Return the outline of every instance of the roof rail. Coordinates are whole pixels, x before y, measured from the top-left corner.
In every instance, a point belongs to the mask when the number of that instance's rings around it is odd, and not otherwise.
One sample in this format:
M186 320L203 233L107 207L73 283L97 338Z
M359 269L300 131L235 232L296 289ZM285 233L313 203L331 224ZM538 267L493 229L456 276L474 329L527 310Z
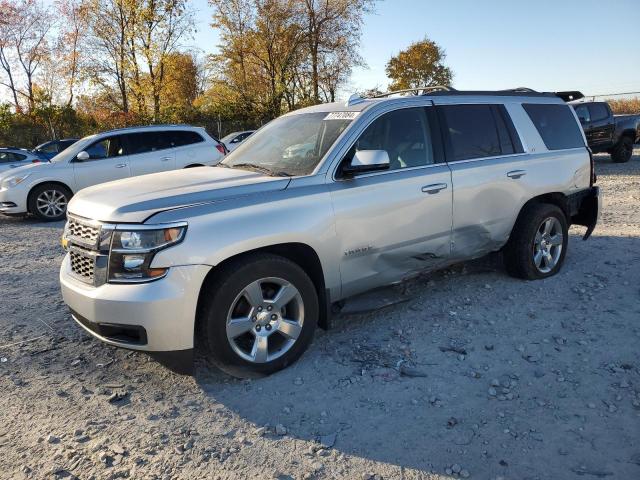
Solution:
M435 91L457 91L452 87L440 85L434 86L424 86L412 88L393 91L375 95L370 98L382 98L390 96L396 94L415 92L415 95L421 95L417 92L423 92L422 95Z
M510 89L502 90L500 91L508 92L512 92L531 93L540 93L535 90L528 87L517 87Z

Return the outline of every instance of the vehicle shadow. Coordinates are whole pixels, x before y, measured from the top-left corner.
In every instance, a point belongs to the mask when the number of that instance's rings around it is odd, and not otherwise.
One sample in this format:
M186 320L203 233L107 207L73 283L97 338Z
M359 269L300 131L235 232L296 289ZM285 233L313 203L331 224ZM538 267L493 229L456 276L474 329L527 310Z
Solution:
M624 437L633 443L633 429L626 426L623 416L594 415L583 399L597 397L608 388L609 378L592 371L618 357L635 358L633 342L615 333L637 313L631 287L622 287L631 270L631 263L640 261L640 238L596 237L584 243L574 234L564 270L554 277L534 283L506 277L497 254L414 279L402 285L371 292L355 300L356 307L336 317L334 331L319 333L309 352L295 364L270 377L248 381L230 380L226 375L206 369L196 372L196 382L210 401L221 404L257 427L268 426L268 436L277 437L275 425L283 425L289 437L329 445L342 453L415 470L442 474L446 465L472 463L474 479L495 477L524 478L533 472L547 471L564 478L572 477L579 465L600 465L619 473L634 471L630 464L614 467L604 451L595 451L584 438L574 434L589 417L589 432L599 431L598 443L623 447ZM579 348L580 331L596 328L608 350ZM603 295L606 288L619 289L616 301ZM606 258L596 254L603 250L618 252ZM565 384L562 374L575 377ZM523 459L518 450L530 452Z

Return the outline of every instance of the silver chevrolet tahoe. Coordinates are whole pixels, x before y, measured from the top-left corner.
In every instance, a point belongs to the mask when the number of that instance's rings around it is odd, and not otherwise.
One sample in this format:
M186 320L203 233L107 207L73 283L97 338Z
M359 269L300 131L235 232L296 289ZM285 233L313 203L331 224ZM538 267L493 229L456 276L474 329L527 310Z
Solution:
M289 113L263 126L216 167L153 174L104 184L82 190L70 201L63 242L68 252L59 271L63 297L77 323L94 336L111 345L148 352L174 368L189 371L195 344L219 367L237 377L269 374L290 365L309 347L316 327L329 328L332 307L363 291L404 280L413 275L502 250L507 273L522 279L543 279L559 272L567 251L570 224L586 226L585 240L596 226L600 205L592 158L575 113L557 94L521 89L493 92L458 91L448 88L423 88L403 94L318 105Z

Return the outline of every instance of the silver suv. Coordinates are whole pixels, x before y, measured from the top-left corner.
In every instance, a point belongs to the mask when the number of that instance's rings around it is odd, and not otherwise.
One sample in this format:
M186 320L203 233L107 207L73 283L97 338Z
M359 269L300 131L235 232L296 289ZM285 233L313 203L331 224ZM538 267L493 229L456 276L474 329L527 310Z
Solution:
M215 168L178 171L123 180L84 189L71 200L63 242L68 250L60 271L63 296L77 322L90 333L110 345L146 351L176 368L189 369L195 344L200 344L215 364L235 376L270 374L294 362L310 345L316 326L329 327L331 306L362 291L404 280L414 274L502 250L507 273L522 279L541 279L559 272L568 247L568 227L572 224L587 226L585 240L596 226L600 204L591 155L574 111L555 94L524 89L498 92L467 92L436 88L411 91L412 95L362 99L310 107L279 117L251 136ZM291 156L291 146L313 143L313 147Z

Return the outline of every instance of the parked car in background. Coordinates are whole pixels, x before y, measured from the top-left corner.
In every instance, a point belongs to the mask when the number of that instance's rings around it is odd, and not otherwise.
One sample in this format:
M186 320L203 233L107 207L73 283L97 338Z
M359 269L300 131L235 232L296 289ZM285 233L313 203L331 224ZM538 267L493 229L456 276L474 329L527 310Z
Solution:
M48 162L48 160L44 159L28 150L14 147L8 147L4 148L0 148L0 174L14 168L37 163Z
M31 213L43 221L54 221L64 219L68 202L74 194L83 188L105 182L136 176L184 168L216 165L224 156L225 149L222 144L210 137L203 128L187 126L164 126L134 127L105 132L83 138L39 168L28 166L14 169L0 177L0 213L11 214Z
M254 130L247 130L249 131L234 132L224 137L220 140L225 146L229 152L234 150L247 138L254 133Z
M72 145L80 139L74 138L67 138L69 139L54 140L43 143L37 146L33 150L33 152L44 158L49 160L59 153L63 151Z
M322 104L289 113L265 125L217 167L134 178L87 188L71 200L63 241L69 249L59 271L63 297L77 323L100 340L116 346L150 352L168 362L171 357L189 365L195 342L200 342L209 358L226 372L240 377L270 374L293 363L309 346L317 325L328 327L332 305L361 292L502 249L507 272L516 277L531 280L549 278L561 269L569 244L569 225L586 225L585 240L596 226L600 205L591 156L574 111L555 95L524 90L497 92L464 92L442 87L420 89L427 94L373 99L352 98L349 102ZM292 157L290 146L310 144L315 139L313 148ZM529 287L536 296L543 287Z
M634 144L640 142L640 115L614 115L606 102L581 102L572 104L585 133L588 144L594 153L606 152L610 154L613 161L619 163L628 161L632 158Z

